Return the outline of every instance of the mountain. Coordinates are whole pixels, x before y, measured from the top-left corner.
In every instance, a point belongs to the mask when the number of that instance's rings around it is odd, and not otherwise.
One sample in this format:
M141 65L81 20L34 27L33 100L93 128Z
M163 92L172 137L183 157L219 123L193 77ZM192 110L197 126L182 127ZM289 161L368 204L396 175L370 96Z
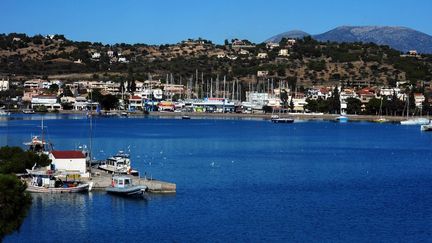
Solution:
M388 45L393 48L405 52L412 50L416 50L420 53L432 53L432 36L426 34L409 28L403 27L377 26L342 26L321 34L313 36L316 39L322 41L349 42L363 42L365 43L372 42L379 45Z
M293 30L291 31L285 32L274 36L266 40L265 42L280 42L282 38L290 38L299 39L305 37L303 36L307 36L311 35L303 31L299 30Z
M371 42L380 45L387 45L399 51L406 52L410 50L416 50L420 53L432 53L432 36L406 27L376 26L341 26L321 34L313 35L312 37L320 41L349 42L362 42L367 43ZM266 41L278 41L283 37L287 37L286 33L290 33L290 31L275 36ZM306 34L305 32L299 31L294 31L294 33L301 32Z

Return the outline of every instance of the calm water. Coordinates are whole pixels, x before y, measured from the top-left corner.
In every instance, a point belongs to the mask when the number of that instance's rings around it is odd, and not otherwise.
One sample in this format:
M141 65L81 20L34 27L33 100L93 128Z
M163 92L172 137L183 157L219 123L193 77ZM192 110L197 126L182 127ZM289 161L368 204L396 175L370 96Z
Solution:
M6 238L4 242L103 242L125 241L214 242L290 242L329 241L396 242L431 241L432 231L432 133L421 133L418 126L403 126L392 124L313 122L302 122L291 124L275 124L261 120L194 119L190 120L137 118L115 119L96 119L94 129L94 154L97 159L103 159L121 149L130 150L134 166L152 177L177 183L176 195L150 195L147 201L113 197L100 192L64 195L35 195L32 208L20 231ZM81 116L59 116L45 116L48 138L60 149L73 149L88 142L88 121ZM11 120L0 120L0 145L18 145L39 132L40 116L18 116Z

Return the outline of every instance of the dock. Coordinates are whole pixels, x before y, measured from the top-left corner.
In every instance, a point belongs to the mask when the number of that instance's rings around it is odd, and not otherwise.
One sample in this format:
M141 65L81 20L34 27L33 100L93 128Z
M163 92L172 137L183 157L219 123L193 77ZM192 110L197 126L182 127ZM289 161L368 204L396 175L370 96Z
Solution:
M176 193L176 184L162 181L155 179L151 178L127 175L133 179L133 184L138 185L143 185L148 188L148 192L153 193ZM83 181L93 182L93 186L92 190L104 190L111 185L112 174L102 170L98 169L92 168L92 178L85 180L87 179L82 178Z

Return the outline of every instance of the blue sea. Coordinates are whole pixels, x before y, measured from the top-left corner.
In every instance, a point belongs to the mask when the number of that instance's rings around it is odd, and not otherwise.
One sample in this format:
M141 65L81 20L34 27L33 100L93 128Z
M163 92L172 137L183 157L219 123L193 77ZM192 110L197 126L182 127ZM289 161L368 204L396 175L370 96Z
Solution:
M243 119L210 119L142 118L97 118L93 120L93 154L96 159L104 159L120 150L130 151L134 167L152 177L177 184L177 193L165 195L148 195L146 200L136 200L111 196L101 192L56 195L34 194L32 207L19 232L6 237L4 242L258 242L424 242L432 240L432 133L421 132L419 127L361 122L338 123L326 121L297 121L292 124L274 124L265 120ZM89 120L82 115L45 115L46 137L55 145L55 149L70 150L89 143ZM0 145L21 146L34 135L40 134L41 115L16 115L9 119L0 120Z

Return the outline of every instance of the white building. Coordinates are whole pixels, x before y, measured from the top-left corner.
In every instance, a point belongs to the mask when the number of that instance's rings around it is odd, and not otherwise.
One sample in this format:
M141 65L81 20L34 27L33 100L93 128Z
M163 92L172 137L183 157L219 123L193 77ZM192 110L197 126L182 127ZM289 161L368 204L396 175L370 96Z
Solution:
M2 80L4 79L0 80L0 91L10 90L9 89L9 80Z
M114 57L114 51L110 50L108 52L107 50L107 54L110 58Z
M99 59L101 56L101 54L97 52L94 53L93 52L91 58L94 59Z
M82 151L76 151L70 150L72 151L52 151L49 155L49 159L53 160L52 161L51 163L55 170L65 172L75 172L82 175L87 173L86 172L86 157L83 153Z
M257 71L257 76L260 77L266 77L269 73L269 71L263 71L259 70L261 71Z
M38 96L33 96L31 99L31 107L34 108L40 106L44 106L48 108L49 109L60 109L62 108L60 104L58 103L57 102L57 97L55 96L37 95Z
M417 107L422 107L423 103L425 100L425 96L423 94L419 93L415 93L414 96L414 100L416 108Z
M262 53L258 53L257 56L257 58L262 59L268 58L268 54L263 52Z
M132 111L135 110L142 110L143 106L143 100L141 96L133 95L135 96L131 96L129 100L128 110Z
M244 49L241 49L239 52L240 55L248 55L249 53L249 51Z
M129 61L125 58L127 57L119 57L118 60L118 62L123 63L129 63Z
M281 56L289 56L289 54L288 49L280 49L278 55Z
M268 42L266 45L267 50L268 49L272 49L276 48L280 46L279 43Z
M46 80L37 79L33 79L31 80L25 81L23 86L24 88L33 89L37 89L42 88L43 82Z

